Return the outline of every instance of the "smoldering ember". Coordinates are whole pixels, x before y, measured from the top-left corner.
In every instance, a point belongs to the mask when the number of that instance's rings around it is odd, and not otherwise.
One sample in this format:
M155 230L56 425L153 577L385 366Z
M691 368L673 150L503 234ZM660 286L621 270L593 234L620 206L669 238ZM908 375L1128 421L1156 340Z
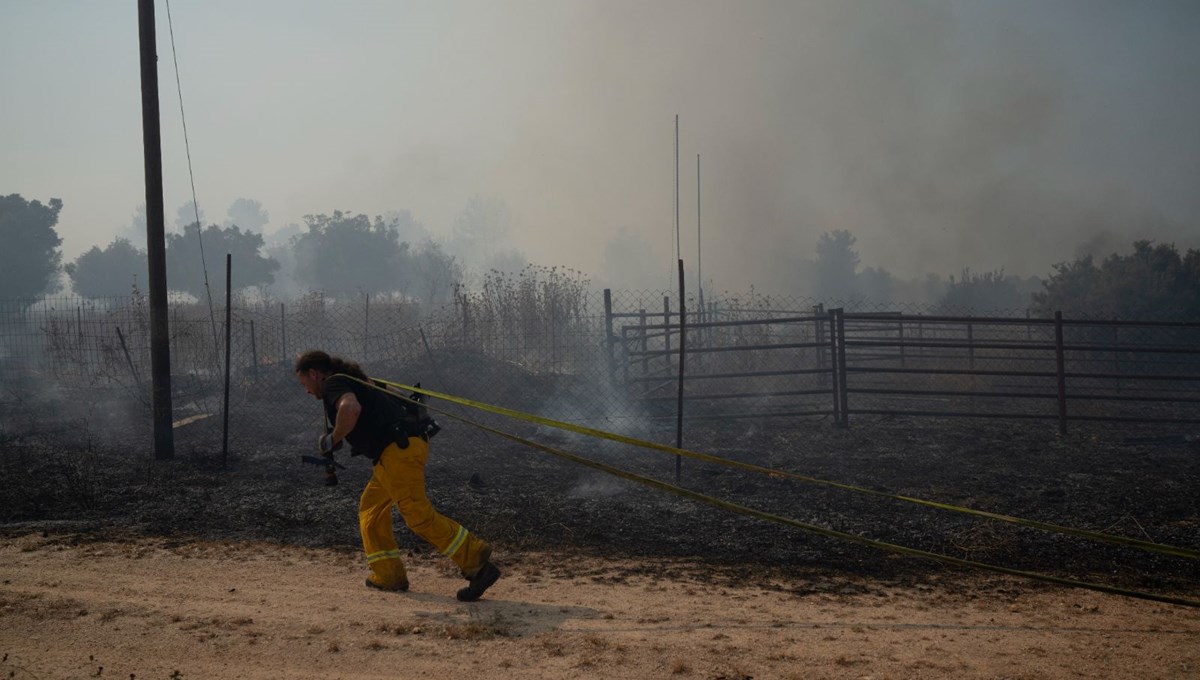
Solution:
M314 678L443 677L947 678L1196 677L1200 653L1200 239L1194 123L1200 111L1195 9L1166 0L1116 6L1079 2L696 4L343 3L323 8L263 1L228 13L219 5L141 0L133 7L5 8L0 37L0 76L25 105L5 112L10 152L0 170L0 669L10 677Z

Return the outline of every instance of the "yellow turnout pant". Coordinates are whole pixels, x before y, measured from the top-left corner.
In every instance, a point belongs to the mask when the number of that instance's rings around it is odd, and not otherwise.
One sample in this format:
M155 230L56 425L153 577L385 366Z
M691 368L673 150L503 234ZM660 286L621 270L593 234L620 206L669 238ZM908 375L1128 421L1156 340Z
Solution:
M387 447L374 467L373 475L362 492L359 508L360 529L367 560L372 572L370 580L383 587L392 588L407 584L406 570L393 532L391 507L396 506L409 528L455 562L466 578L470 578L480 569L490 551L486 542L473 535L458 523L436 512L426 496L424 468L428 458L428 442L413 436L403 450L393 443Z

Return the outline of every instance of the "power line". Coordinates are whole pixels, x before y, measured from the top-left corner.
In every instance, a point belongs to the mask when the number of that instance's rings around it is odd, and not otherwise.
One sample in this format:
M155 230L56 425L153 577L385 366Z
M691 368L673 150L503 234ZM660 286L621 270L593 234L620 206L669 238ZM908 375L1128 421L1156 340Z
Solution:
M168 18L168 23L177 89L189 176L199 245L201 257L205 288L210 315L210 321L215 350L219 355L219 344L215 321L215 316L204 251L202 233L202 228L196 195L184 108L181 89L180 79L169 0L165 0Z

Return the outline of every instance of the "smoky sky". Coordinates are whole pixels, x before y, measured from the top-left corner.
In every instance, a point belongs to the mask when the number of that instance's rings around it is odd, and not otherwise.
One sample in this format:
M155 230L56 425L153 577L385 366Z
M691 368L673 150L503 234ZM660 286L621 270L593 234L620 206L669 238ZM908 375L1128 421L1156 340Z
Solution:
M270 216L269 233L312 213L409 211L435 235L448 236L455 219L474 196L503 202L510 216L512 245L536 262L599 273L606 245L620 231L637 234L660 260L664 287L674 271L674 116L680 115L681 255L693 272L697 248L696 155L700 154L704 277L727 289L743 289L814 256L820 233L843 228L856 235L863 265L884 267L900 277L1001 268L1021 276L1046 274L1052 264L1089 252L1102 255L1144 237L1196 247L1200 210L1200 6L1190 2L1001 1L319 3L174 1L172 7L199 204L218 217L241 196L259 201ZM143 196L134 3L19 2L6 4L0 34L0 79L10 105L0 108L0 192L65 202L60 225L67 259L127 228ZM191 199L163 2L157 5L167 213Z

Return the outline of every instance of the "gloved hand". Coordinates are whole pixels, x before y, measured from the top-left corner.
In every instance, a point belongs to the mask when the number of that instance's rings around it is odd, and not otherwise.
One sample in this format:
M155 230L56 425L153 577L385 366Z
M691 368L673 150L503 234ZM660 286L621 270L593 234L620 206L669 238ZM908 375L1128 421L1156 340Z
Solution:
M339 441L336 446L333 442L331 433L327 433L322 435L321 435L318 441L318 449L321 454L326 457L332 457L334 450L341 448L341 442Z

